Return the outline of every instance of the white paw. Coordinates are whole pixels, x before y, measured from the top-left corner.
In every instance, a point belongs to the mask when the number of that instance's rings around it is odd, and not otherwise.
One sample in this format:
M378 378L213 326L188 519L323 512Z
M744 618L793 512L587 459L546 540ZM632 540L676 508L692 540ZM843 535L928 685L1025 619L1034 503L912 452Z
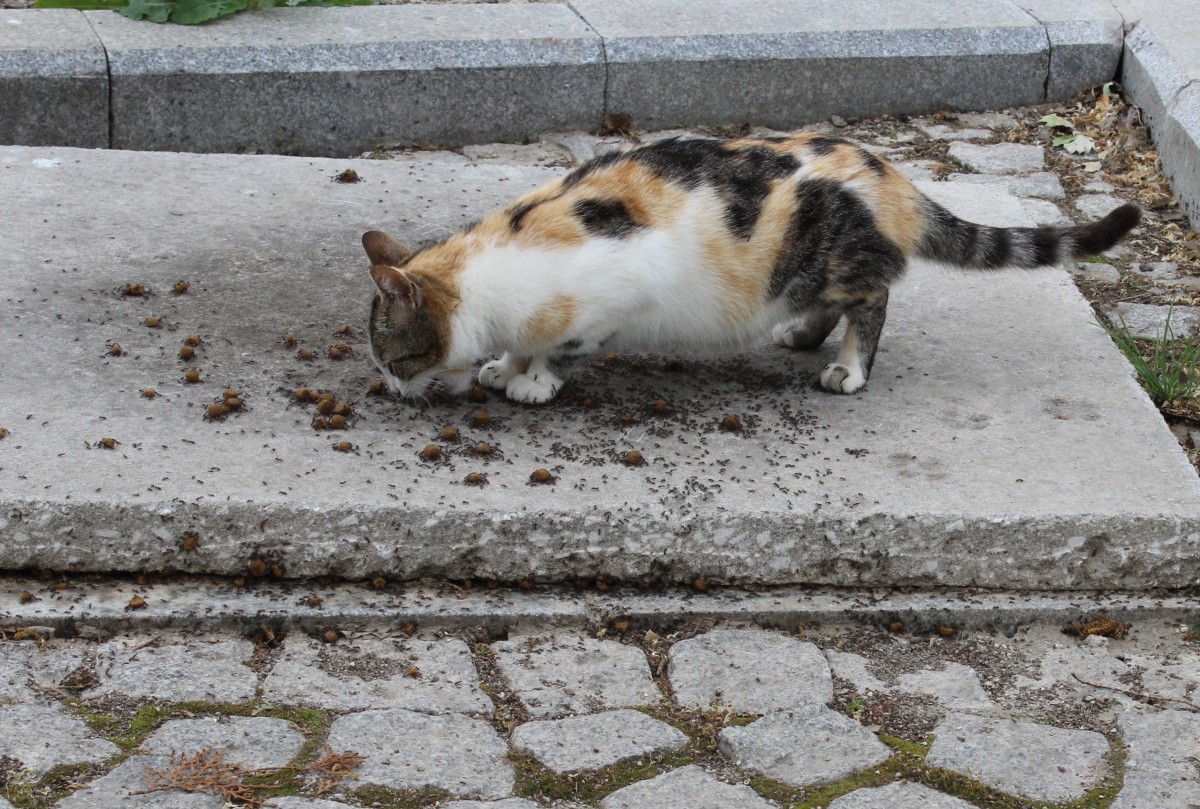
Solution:
M772 331L772 340L776 345L787 348L794 348L796 344L795 337L798 325L794 322L789 322L776 325Z
M834 363L824 368L820 376L820 385L828 392L848 394L855 393L865 385L866 379L860 370L856 368L852 369L842 364Z
M513 365L501 359L489 362L482 366L479 372L479 382L484 387L505 391L509 383L516 375L516 370Z
M556 396L562 381L552 375L544 374L533 375L527 374L520 374L512 378L508 383L506 390L506 395L510 400L526 403L541 403L549 401Z

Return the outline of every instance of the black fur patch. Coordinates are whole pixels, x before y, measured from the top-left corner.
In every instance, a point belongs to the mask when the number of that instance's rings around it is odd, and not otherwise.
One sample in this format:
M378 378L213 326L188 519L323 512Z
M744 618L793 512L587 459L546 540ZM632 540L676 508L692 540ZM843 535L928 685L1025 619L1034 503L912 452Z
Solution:
M807 142L806 147L816 155L821 156L827 155L840 145L849 143L843 139L824 136L819 136L813 138Z
M627 155L658 175L691 190L703 185L711 185L724 200L726 224L737 238L750 239L761 211L763 201L769 192L773 181L788 177L798 169L800 164L793 156L774 152L761 146L730 147L723 141L704 139L686 139L670 138L635 150Z
M1035 266L1045 266L1057 264L1058 259L1058 247L1061 237L1056 228L1043 227L1029 231L1029 239L1034 251L1033 261Z
M525 203L514 207L509 210L509 227L511 231L515 233L520 230L524 217L540 203Z
M573 212L581 221L587 231L592 234L608 238L623 238L645 226L633 218L625 204L621 200L607 199L586 199L576 201L573 206Z
M887 173L886 168L883 163L874 155L862 147L857 147L862 159L869 169L879 176L883 176Z
M793 307L799 310L812 306L828 285L849 292L875 292L891 283L903 272L905 261L898 248L878 231L874 216L859 198L836 182L808 179L797 184L797 205L784 238L784 246L776 260L768 287L768 295L773 299L785 294Z
M592 159L586 163L570 172L563 180L562 187L564 191L576 186L588 176L612 165L626 158L626 153L618 151L613 151Z

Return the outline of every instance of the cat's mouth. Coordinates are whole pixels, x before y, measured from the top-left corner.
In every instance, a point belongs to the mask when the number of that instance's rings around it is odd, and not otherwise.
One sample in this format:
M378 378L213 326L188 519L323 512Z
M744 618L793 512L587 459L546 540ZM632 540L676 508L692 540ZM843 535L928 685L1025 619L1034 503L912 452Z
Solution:
M431 373L423 373L409 380L403 380L389 373L384 374L386 383L393 394L412 401L427 401L436 398L460 396L471 386L471 372L466 369L448 369Z

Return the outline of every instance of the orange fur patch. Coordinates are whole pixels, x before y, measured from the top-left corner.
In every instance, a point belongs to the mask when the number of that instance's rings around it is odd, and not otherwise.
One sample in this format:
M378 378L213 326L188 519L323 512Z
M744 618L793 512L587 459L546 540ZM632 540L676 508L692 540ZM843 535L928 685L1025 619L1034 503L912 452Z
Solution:
M525 346L553 346L574 322L579 302L571 296L560 294L553 297L539 308L520 328L517 339Z

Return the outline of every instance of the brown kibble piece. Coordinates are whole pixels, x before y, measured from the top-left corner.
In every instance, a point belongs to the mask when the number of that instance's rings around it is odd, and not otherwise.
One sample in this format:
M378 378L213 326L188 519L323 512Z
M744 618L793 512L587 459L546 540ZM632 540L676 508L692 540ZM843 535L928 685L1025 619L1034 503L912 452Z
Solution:
M329 349L328 355L331 360L341 360L343 357L343 353L340 349L335 346Z
M323 418L318 416L313 419L312 423L312 427L316 430L323 430L328 429L328 425L327 420Z
M732 432L739 431L742 425L739 418L735 415L726 415L721 422L721 428L726 431Z
M310 361L314 359L314 355L312 351L306 348L302 348L297 351L297 357L301 360L306 361Z
M35 596L31 592L27 591L22 591L19 597L20 603L29 603L35 600Z
M284 569L282 565L278 563L272 563L270 567L270 571L272 576L276 578L282 578L284 575Z
M249 561L248 570L251 576L256 577L261 577L266 575L268 567L265 561L256 558Z
M109 346L107 353L112 356L120 356L125 353L123 349L119 343L114 343Z
M595 400L591 397L585 397L581 402L581 406L587 409L591 409L595 404Z
M473 449L475 453L481 455L491 455L494 451L492 446L486 442L478 442Z
M372 588L378 591L382 590L386 587L387 581L382 577L376 577L372 579L371 584Z
M413 622L408 622L401 626L400 631L404 634L410 637L414 636L417 631L417 625Z
M630 629L631 621L627 618L617 618L613 624L614 630L620 633L625 633Z
M437 461L441 456L441 448L434 444L429 444L422 449L420 454L423 459L427 461Z
M337 402L334 407L333 414L345 417L352 415L353 409L349 403L345 402Z
M335 630L330 629L325 631L322 636L323 642L332 644L337 642L340 636L338 632Z
M143 285L138 283L128 283L122 290L122 294L130 296L141 296L145 295L146 291Z
M692 583L694 588L699 591L706 591L709 587L709 583L707 579L701 576L696 578Z
M223 418L229 414L230 410L224 402L210 404L207 409L207 416L211 419L219 419Z
M199 539L197 534L190 532L183 535L180 545L181 549L186 552L192 552L198 549L199 545Z
M226 399L224 403L228 409L232 412L240 411L243 406L243 401L239 398L235 397L233 398Z
M174 293L178 295L181 295L186 293L190 287L189 281L181 280L176 282L173 289Z
M381 395L384 393L385 387L383 380L379 379L372 381L368 389L369 395Z
M0 428L0 439L6 438L10 433L9 429L4 428Z
M480 428L488 426L491 421L491 416L485 411L480 410L474 413L471 418L471 422L475 427Z
M457 427L451 426L446 426L441 432L439 436L440 440L453 441L457 441L459 438L459 431Z
M144 321L144 325L150 328L159 328L161 325L161 318L152 315L147 317Z
M240 394L236 389L228 388L223 391L222 395L225 400L228 400L238 398Z
M98 447L111 450L115 448L120 442L113 438L109 437L102 437L98 442Z
M294 396L295 400L299 402L310 402L317 398L317 394L312 390L306 387L300 387L295 391Z
M523 591L528 591L533 589L533 582L527 579L523 579L518 582L518 588Z
M347 336L352 335L353 331L350 325L346 324L341 324L336 330L336 334Z
M483 403L487 401L487 395L485 389L480 386L473 386L468 394L468 400L474 403Z
M554 479L549 470L545 468L539 468L532 471L530 478L531 482L539 484L551 483Z
M334 415L329 418L329 425L330 429L341 430L347 428L347 421L345 417L341 415Z
M157 391L153 388L145 388L141 391L141 395L143 398L152 399L157 397Z
M335 452L336 451L347 453L352 452L354 449L352 442L344 441L334 445Z
M669 406L665 399L658 399L654 404L654 409L656 413L661 414L665 413L669 410Z
M183 345L179 351L179 358L186 361L193 358L195 352L193 347L189 345Z
M130 599L128 606L131 609L135 610L145 608L147 604L144 598L140 596L135 596Z
M233 584L237 587L244 587L246 583L246 579L242 577L238 577L233 580Z
M464 478L464 482L468 485L481 486L486 485L488 481L486 476L478 472L471 472Z
M949 637L954 635L956 631L954 627L946 625L940 625L937 630L938 634L943 637Z
M184 343L185 345L194 347L199 346L203 343L202 339L197 335L190 335L184 339Z
M334 412L336 404L336 400L331 396L327 394L322 396L317 400L316 411L322 415L329 415Z
M888 630L894 633L898 633L903 632L905 628L905 624L901 621L899 619L888 622L887 626Z
M1106 616L1101 616L1086 623L1078 622L1073 622L1071 627L1082 639L1094 635L1116 639L1123 639L1128 632L1129 626Z
M334 181L341 183L355 183L360 182L361 178L354 169L346 169L335 176Z
M313 608L321 606L323 603L323 598L317 595L312 595L307 598L305 602L306 606Z
M195 368L189 368L185 373L184 378L187 383L198 383L201 379L201 375L199 369Z
M623 457L623 462L631 466L636 466L645 463L641 452L636 450L632 450L625 453Z
M286 332L282 339L285 347L290 348L295 347L296 343L296 337L290 332Z

